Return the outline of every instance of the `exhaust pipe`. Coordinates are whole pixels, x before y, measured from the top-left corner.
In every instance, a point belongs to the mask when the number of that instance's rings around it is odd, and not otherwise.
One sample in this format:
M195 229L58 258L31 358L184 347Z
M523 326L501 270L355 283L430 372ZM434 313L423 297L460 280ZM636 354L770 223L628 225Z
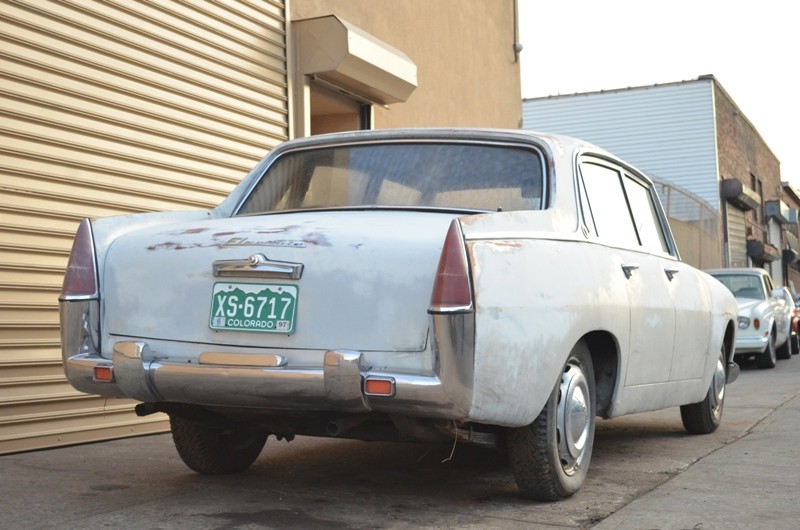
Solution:
M339 436L348 431L349 431L365 422L369 419L369 415L359 415L357 416L351 416L329 421L326 426L326 431L329 436L334 437Z

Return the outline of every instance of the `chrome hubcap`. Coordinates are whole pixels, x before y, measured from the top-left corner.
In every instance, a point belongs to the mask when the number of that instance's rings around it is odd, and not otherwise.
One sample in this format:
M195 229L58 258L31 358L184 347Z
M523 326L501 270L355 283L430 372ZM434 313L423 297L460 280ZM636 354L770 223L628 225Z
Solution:
M569 362L565 368L559 389L559 401L557 407L557 438L559 457L563 471L568 475L572 475L578 471L586 455L592 421L589 398L589 385L579 365Z
M726 377L724 360L722 356L719 356L713 377L710 396L711 411L714 417L717 418L721 415L722 405L724 398Z

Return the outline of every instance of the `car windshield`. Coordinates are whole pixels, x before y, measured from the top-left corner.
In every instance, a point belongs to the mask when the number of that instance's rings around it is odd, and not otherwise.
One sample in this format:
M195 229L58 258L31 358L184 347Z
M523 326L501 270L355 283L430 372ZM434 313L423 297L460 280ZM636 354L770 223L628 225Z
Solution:
M433 208L493 211L542 209L543 202L543 162L539 152L531 148L504 146L489 146L465 143L387 143L383 144L353 145L304 150L287 153L270 166L239 211L239 216L278 211L333 208L386 207Z
M745 298L758 300L762 300L766 299L761 278L757 275L729 274L716 274L713 276L722 283L733 293L736 298Z

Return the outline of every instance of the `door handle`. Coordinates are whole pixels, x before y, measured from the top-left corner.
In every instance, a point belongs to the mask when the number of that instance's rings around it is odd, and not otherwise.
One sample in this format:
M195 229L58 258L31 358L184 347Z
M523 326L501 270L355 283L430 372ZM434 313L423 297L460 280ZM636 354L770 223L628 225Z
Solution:
M681 272L677 269L675 269L665 268L664 271L670 281L672 281L675 275L679 272Z
M630 279L633 271L639 269L639 265L637 264L622 264L621 267L627 279Z

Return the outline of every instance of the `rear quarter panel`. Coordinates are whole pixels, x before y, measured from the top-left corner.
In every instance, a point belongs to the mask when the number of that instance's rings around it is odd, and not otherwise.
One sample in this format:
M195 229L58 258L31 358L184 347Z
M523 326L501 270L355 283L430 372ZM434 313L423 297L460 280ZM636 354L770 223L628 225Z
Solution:
M716 279L706 273L697 271L707 291L710 302L710 312L712 316L711 330L708 347L709 352L717 352L724 342L729 329L732 331L726 353L729 361L733 361L735 336L738 331L736 325L739 313L737 301L730 291ZM711 358L708 362L704 375L704 381L710 382L715 366L715 359Z
M585 241L538 238L472 241L468 246L473 269L476 313L475 376L471 416L475 421L514 426L529 424L536 418L554 387L571 349L582 336L590 331L605 330L618 339L620 351L628 351L629 313L625 277L620 268L621 259L612 249ZM619 363L623 372L626 363Z

